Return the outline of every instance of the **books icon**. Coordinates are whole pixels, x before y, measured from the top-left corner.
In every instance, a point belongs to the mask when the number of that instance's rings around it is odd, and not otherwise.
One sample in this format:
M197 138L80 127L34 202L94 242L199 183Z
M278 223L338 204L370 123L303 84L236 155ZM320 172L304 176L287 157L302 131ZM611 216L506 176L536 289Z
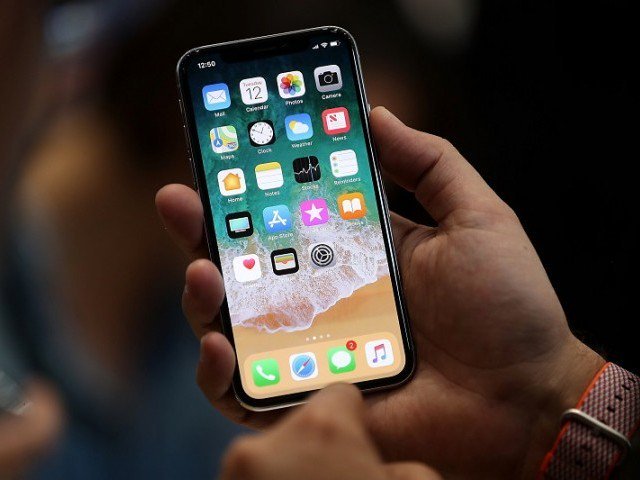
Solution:
M366 215L366 206L364 197L362 193L356 192L357 193L345 194L338 197L338 205L340 214L343 219L348 220L361 218Z

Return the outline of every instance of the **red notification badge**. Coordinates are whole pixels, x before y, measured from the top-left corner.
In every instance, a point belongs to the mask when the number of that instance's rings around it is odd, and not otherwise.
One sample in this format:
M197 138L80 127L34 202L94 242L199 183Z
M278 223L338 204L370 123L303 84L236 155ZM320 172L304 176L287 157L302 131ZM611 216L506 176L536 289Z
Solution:
M346 348L351 351L355 350L357 348L357 344L355 341L351 340L348 340L346 344Z

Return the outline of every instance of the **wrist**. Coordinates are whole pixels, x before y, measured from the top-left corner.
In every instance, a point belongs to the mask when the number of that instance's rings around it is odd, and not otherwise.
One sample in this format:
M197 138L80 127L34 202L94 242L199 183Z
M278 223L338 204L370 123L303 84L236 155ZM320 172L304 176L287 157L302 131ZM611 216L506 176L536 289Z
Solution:
M605 364L605 360L599 355L574 337L573 336L556 352L544 371L543 387L539 389L539 393L533 396L532 409L529 413L531 420L530 443L526 457L523 463L521 478L535 478L546 453L551 449L561 427L561 417L565 411L576 406L583 394L588 388L594 378Z

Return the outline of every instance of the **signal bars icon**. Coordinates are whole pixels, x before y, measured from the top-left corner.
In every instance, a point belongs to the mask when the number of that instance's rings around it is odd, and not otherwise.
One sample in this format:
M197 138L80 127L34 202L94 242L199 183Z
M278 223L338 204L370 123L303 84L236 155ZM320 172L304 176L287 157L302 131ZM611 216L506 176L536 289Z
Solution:
M317 44L313 46L312 49L316 50L319 49L319 45Z

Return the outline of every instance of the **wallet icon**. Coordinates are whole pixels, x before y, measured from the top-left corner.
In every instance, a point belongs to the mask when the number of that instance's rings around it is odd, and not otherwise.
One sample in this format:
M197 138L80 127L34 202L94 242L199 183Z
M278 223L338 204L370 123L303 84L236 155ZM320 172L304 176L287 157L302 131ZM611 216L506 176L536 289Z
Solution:
M216 84L208 85L202 88L204 104L205 108L210 111L214 111L227 108L231 105L229 90L227 84L223 83Z

